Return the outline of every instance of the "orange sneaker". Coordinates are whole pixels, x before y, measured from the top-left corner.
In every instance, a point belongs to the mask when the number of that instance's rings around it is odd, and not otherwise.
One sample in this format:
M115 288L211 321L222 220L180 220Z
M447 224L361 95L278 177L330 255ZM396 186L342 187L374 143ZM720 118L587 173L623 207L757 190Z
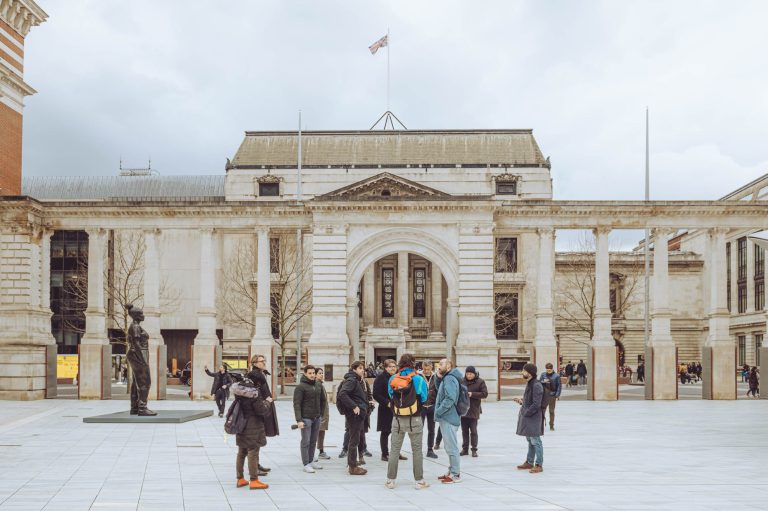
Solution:
M236 485L238 488L242 487L250 485L249 484L249 482L243 478L239 478L236 483Z
M257 479L258 480L254 480L250 481L249 488L251 490L262 490L266 489L270 486L269 485L261 482Z

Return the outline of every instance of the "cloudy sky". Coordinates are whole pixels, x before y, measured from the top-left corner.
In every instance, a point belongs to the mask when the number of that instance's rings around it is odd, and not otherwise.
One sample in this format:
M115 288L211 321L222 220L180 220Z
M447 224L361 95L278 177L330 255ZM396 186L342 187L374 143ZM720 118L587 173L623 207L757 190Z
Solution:
M25 116L24 163L26 175L115 175L121 157L127 166L144 166L149 155L161 174L220 174L247 130L295 129L300 108L306 129L367 129L385 109L386 50L372 56L366 48L389 29L391 34L391 109L412 129L475 128L532 128L545 155L551 156L556 199L639 199L643 198L644 110L647 104L651 112L652 197L659 199L715 199L768 171L768 129L767 2L655 1L632 2L559 0L539 1L307 1L37 0L51 18L31 31L26 43L25 78L39 93L28 99Z

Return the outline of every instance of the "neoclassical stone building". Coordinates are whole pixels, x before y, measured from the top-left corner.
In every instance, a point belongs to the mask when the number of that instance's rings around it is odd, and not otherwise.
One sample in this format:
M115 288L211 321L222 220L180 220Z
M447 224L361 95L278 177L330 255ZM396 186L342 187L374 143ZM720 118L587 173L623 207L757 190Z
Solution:
M530 130L441 130L437 131L321 131L301 133L301 166L297 165L300 141L297 132L249 132L222 175L169 177L151 176L26 178L21 196L1 197L0 397L22 399L40 398L51 392L56 352L79 352L80 398L109 397L110 337L116 304L107 289L120 275L119 261L128 246L140 246L137 285L154 349L155 382L173 358L192 361L194 397L207 398L208 382L202 369L223 357L269 354L276 365L295 359L299 339L310 363L326 366L337 382L352 359L376 360L409 351L424 359L453 358L459 366L476 365L495 395L501 361L559 362L559 358L586 359L591 371L590 398L617 399L617 345L632 366L641 354L648 360L648 398L676 398L675 368L677 359L705 361L704 397L733 400L735 368L743 340L745 357L754 362L765 331L764 257L745 235L768 228L768 205L760 199L758 184L721 201L558 201L553 198L550 168ZM609 253L611 230L652 228L651 336L643 342L643 301L629 298L643 295L640 253ZM593 290L588 335L563 319L573 274L587 274ZM303 291L311 297L311 306L287 336L284 361L276 344L275 303L287 296L297 302ZM87 301L81 333L65 325L59 287L72 278L87 280ZM555 233L569 228L593 232L593 250L588 254L556 254ZM280 278L281 259L299 260L299 279ZM746 295L743 312L735 312L732 297ZM87 258L87 269L72 262L68 258ZM162 398L162 385L151 394Z

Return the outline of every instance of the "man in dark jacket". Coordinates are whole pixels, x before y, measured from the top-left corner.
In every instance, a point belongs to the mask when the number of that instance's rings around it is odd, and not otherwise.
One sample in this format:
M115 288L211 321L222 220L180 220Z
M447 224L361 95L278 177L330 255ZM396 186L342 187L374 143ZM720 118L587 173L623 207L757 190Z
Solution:
M308 473L314 473L316 469L323 469L318 463L313 463L315 449L320 429L320 423L327 405L325 391L321 383L316 381L316 368L308 364L304 369L300 382L294 390L293 400L294 412L297 425L301 432L301 441L300 448L304 471Z
M436 459L438 457L434 451L435 431L434 407L437 391L437 377L433 370L433 364L430 362L424 362L422 375L426 380L428 388L428 398L423 408L422 417L423 422L426 421L428 430L427 449L426 457Z
M393 415L389 406L388 383L390 378L397 370L397 365L395 360L391 359L384 360L384 371L375 378L372 391L374 400L378 403L377 422L377 430L380 434L381 461L388 461L389 453L389 437L391 433Z
M465 376L462 383L467 387L468 393L470 400L470 408L466 415L461 417L462 440L462 450L459 454L463 456L468 455L471 442L472 457L477 457L478 436L477 429L478 422L482 411L481 400L488 397L488 392L486 384L477 371L474 366L468 366L465 371Z
M358 465L358 458L363 456L363 451L360 445L360 437L364 427L368 406L367 396L362 385L362 380L365 373L365 366L363 362L357 361L351 365L350 370L345 376L342 382L337 395L338 405L344 413L349 433L349 441L347 461L350 475L364 475L368 472Z
M525 436L528 443L528 451L526 462L516 467L522 470L527 469L532 473L538 473L543 471L543 448L541 437L544 433L544 416L542 406L542 402L544 398L544 390L542 384L536 379L537 367L531 363L526 363L523 369L522 374L527 383L522 399L518 397L512 399L521 406L516 434L520 436Z
M574 367L570 360L568 363L565 367L565 375L567 379L567 386L570 387L572 381L572 377L574 373Z
M251 357L251 371L245 375L259 388L260 392L271 405L271 413L264 417L264 427L266 437L274 437L279 435L279 430L276 409L267 378L270 374L266 369L266 357L262 355L258 354ZM272 469L259 465L260 475L265 475Z
M543 386L545 395L544 398L546 401L546 406L549 410L550 426L550 430L554 432L555 409L555 405L561 394L561 382L559 374L555 373L552 362L545 365L546 371L540 375L540 381Z
M232 378L226 370L226 367L222 364L216 373L210 372L207 366L203 366L207 375L213 377L214 379L211 390L211 395L214 396L219 412L219 417L223 417L225 405L229 395L229 388L232 382Z
M587 385L587 369L586 364L581 359L576 369L576 372L578 376L578 381L579 385Z

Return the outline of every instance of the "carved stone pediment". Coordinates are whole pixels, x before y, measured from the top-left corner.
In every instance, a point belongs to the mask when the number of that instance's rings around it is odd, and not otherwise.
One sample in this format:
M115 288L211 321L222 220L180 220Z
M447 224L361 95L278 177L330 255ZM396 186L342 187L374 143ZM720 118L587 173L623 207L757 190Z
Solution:
M281 178L277 176L269 174L256 178L256 181L261 184L270 183L279 183L281 180Z
M514 183L519 182L520 176L512 174L504 173L506 174L501 174L493 176L492 180L496 182L507 183Z
M355 183L316 198L320 200L408 200L431 199L448 199L451 195L408 179L385 172Z

